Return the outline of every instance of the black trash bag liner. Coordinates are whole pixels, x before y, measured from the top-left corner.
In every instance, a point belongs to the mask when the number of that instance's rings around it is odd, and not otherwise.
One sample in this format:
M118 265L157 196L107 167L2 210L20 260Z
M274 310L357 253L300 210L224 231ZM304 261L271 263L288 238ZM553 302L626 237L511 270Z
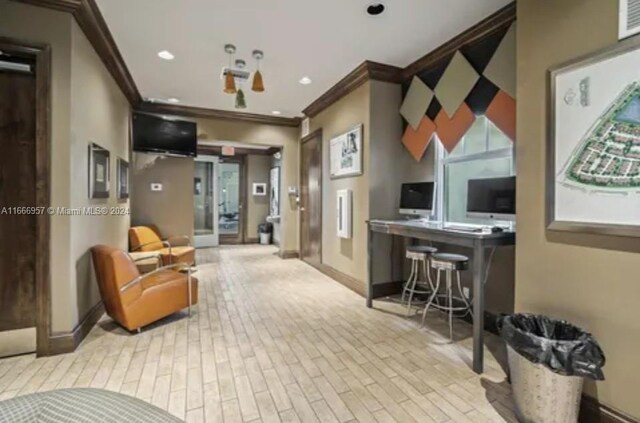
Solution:
M557 320L541 315L525 314L502 315L498 321L498 328L502 337L508 345L531 362L541 364L557 374L568 376L578 376L591 378L595 380L604 380L602 369L605 363L604 353L595 339L591 334L565 321Z
M262 223L258 225L258 233L272 233L273 227L272 223L268 222L269 223Z

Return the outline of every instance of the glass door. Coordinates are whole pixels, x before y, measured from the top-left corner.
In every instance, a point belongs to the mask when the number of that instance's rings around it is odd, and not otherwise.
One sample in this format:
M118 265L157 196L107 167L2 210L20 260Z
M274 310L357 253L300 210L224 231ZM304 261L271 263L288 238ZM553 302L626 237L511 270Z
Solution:
M219 233L216 223L218 219L218 208L216 207L218 194L215 186L218 163L218 157L199 156L194 163L195 168L194 173L194 241L196 247L213 247L218 245L219 241Z
M220 159L218 179L218 226L221 243L243 243L243 216L244 190L243 160L239 157Z

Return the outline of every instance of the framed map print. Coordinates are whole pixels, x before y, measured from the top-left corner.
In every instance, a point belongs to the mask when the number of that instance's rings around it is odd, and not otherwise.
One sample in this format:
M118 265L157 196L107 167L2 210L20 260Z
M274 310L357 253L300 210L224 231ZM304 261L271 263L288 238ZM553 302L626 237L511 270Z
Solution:
M547 229L554 230L594 233L623 236L640 236L640 40L636 38L624 41L604 50L559 66L549 70L549 122L547 172Z

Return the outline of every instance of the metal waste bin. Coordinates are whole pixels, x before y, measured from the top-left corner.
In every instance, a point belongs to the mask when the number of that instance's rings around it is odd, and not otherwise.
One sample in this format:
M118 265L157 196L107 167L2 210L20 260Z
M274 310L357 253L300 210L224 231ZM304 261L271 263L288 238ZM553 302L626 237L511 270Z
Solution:
M525 423L577 423L584 378L588 377L595 380L604 380L602 369L605 363L604 354L593 336L582 329L565 321L534 314L515 314L502 316L498 322L500 332L507 345L510 376L518 421Z
M259 233L259 241L261 245L269 245L271 242L271 233Z
M511 381L517 416L520 422L533 423L562 423L577 422L584 377L575 376L565 376L554 373L542 365L533 363L521 355L512 348L508 346L508 359Z
M273 231L273 227L272 223L266 222L268 223L262 223L258 225L258 227L259 241L261 245L267 245L271 244L271 236Z

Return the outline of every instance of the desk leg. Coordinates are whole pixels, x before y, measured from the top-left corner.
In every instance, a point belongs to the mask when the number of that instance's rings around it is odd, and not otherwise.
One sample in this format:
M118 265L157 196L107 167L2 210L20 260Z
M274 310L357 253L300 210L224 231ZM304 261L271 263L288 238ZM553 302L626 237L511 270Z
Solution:
M373 252L373 232L369 227L367 230L368 238L367 236L368 248L367 265L368 269L367 274L367 282L366 301L366 305L368 308L372 308L372 303L373 299L372 297L373 291L372 293L373 276L372 278L373 270L373 258L372 260Z
M473 371L479 374L483 373L483 361L484 345L483 341L484 335L484 320L485 300L484 283L485 263L484 250L483 245L477 241L474 246L473 263L473 291L474 295L473 308Z

